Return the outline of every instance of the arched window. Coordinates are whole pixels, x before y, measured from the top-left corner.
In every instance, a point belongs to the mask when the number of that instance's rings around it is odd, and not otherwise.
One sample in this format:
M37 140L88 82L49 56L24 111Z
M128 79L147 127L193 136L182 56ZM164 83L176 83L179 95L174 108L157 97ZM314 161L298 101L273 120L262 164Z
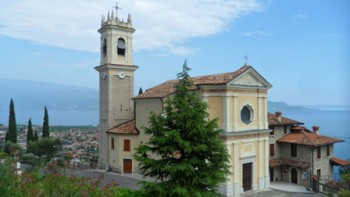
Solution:
M106 56L107 52L107 42L105 38L103 41L102 52L103 56Z
M123 56L125 55L125 51L126 47L125 44L125 40L123 38L119 38L117 44L117 51L118 55L123 55Z
M253 118L253 108L252 110L251 106L247 105L245 107L244 105L241 111L241 121L246 124L250 124L252 122Z

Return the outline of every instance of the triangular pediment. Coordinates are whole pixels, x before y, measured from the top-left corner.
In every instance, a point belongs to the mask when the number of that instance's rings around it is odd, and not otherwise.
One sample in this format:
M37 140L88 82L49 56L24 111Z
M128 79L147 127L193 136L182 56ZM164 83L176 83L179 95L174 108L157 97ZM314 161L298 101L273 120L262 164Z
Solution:
M236 77L228 83L228 86L234 86L253 87L257 87L266 88L268 89L272 87L272 85L261 76L255 69L251 68L250 68Z

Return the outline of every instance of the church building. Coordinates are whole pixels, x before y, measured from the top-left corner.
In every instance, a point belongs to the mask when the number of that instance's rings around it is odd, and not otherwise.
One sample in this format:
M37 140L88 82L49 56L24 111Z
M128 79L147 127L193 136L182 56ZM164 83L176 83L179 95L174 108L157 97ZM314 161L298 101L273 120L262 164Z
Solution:
M165 101L175 92L174 86L178 80L169 80L152 88L137 96L133 96L134 88L134 74L138 67L132 63L132 35L135 30L132 26L131 16L129 15L127 21L121 20L112 13L102 18L100 30L101 58L100 65L94 68L99 72L100 96L100 120L99 136L100 140L99 155L99 166L119 173L134 175L139 174L138 163L133 159L134 149L142 142L146 142L149 138L144 132L143 128L148 126L150 112L162 113ZM227 196L235 196L247 191L268 189L270 183L269 168L269 139L270 133L268 122L267 102L268 90L273 86L265 79L251 66L244 65L232 72L195 77L191 78L202 100L208 104L208 110L210 119L218 118L219 127L224 130L220 137L227 148L230 158L230 173L226 182L221 184L219 192Z

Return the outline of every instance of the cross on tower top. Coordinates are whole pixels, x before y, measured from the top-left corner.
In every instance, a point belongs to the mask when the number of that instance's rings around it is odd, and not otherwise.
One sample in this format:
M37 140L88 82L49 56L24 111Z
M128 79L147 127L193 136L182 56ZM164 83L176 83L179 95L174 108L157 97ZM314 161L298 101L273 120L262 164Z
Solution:
M117 1L115 6L112 7L116 9L116 18L118 16L117 11L118 13L118 10L122 9L118 6L118 2Z

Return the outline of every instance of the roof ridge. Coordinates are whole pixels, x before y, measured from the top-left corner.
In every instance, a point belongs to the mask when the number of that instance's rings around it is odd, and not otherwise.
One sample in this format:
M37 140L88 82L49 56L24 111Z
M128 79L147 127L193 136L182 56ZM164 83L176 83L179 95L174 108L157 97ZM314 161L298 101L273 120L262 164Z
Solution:
M315 144L313 142L306 133L305 131L299 131L302 132L303 135L308 139L308 143L312 144L313 145ZM305 128L305 127L304 126L304 128Z
M241 67L235 71L227 72L212 74L205 75L201 75L193 77L189 77L192 78L206 77L209 76L222 75L230 73L234 73L238 72L242 69L245 68L247 71L247 69L253 67L249 65L247 65L245 63L245 65Z

